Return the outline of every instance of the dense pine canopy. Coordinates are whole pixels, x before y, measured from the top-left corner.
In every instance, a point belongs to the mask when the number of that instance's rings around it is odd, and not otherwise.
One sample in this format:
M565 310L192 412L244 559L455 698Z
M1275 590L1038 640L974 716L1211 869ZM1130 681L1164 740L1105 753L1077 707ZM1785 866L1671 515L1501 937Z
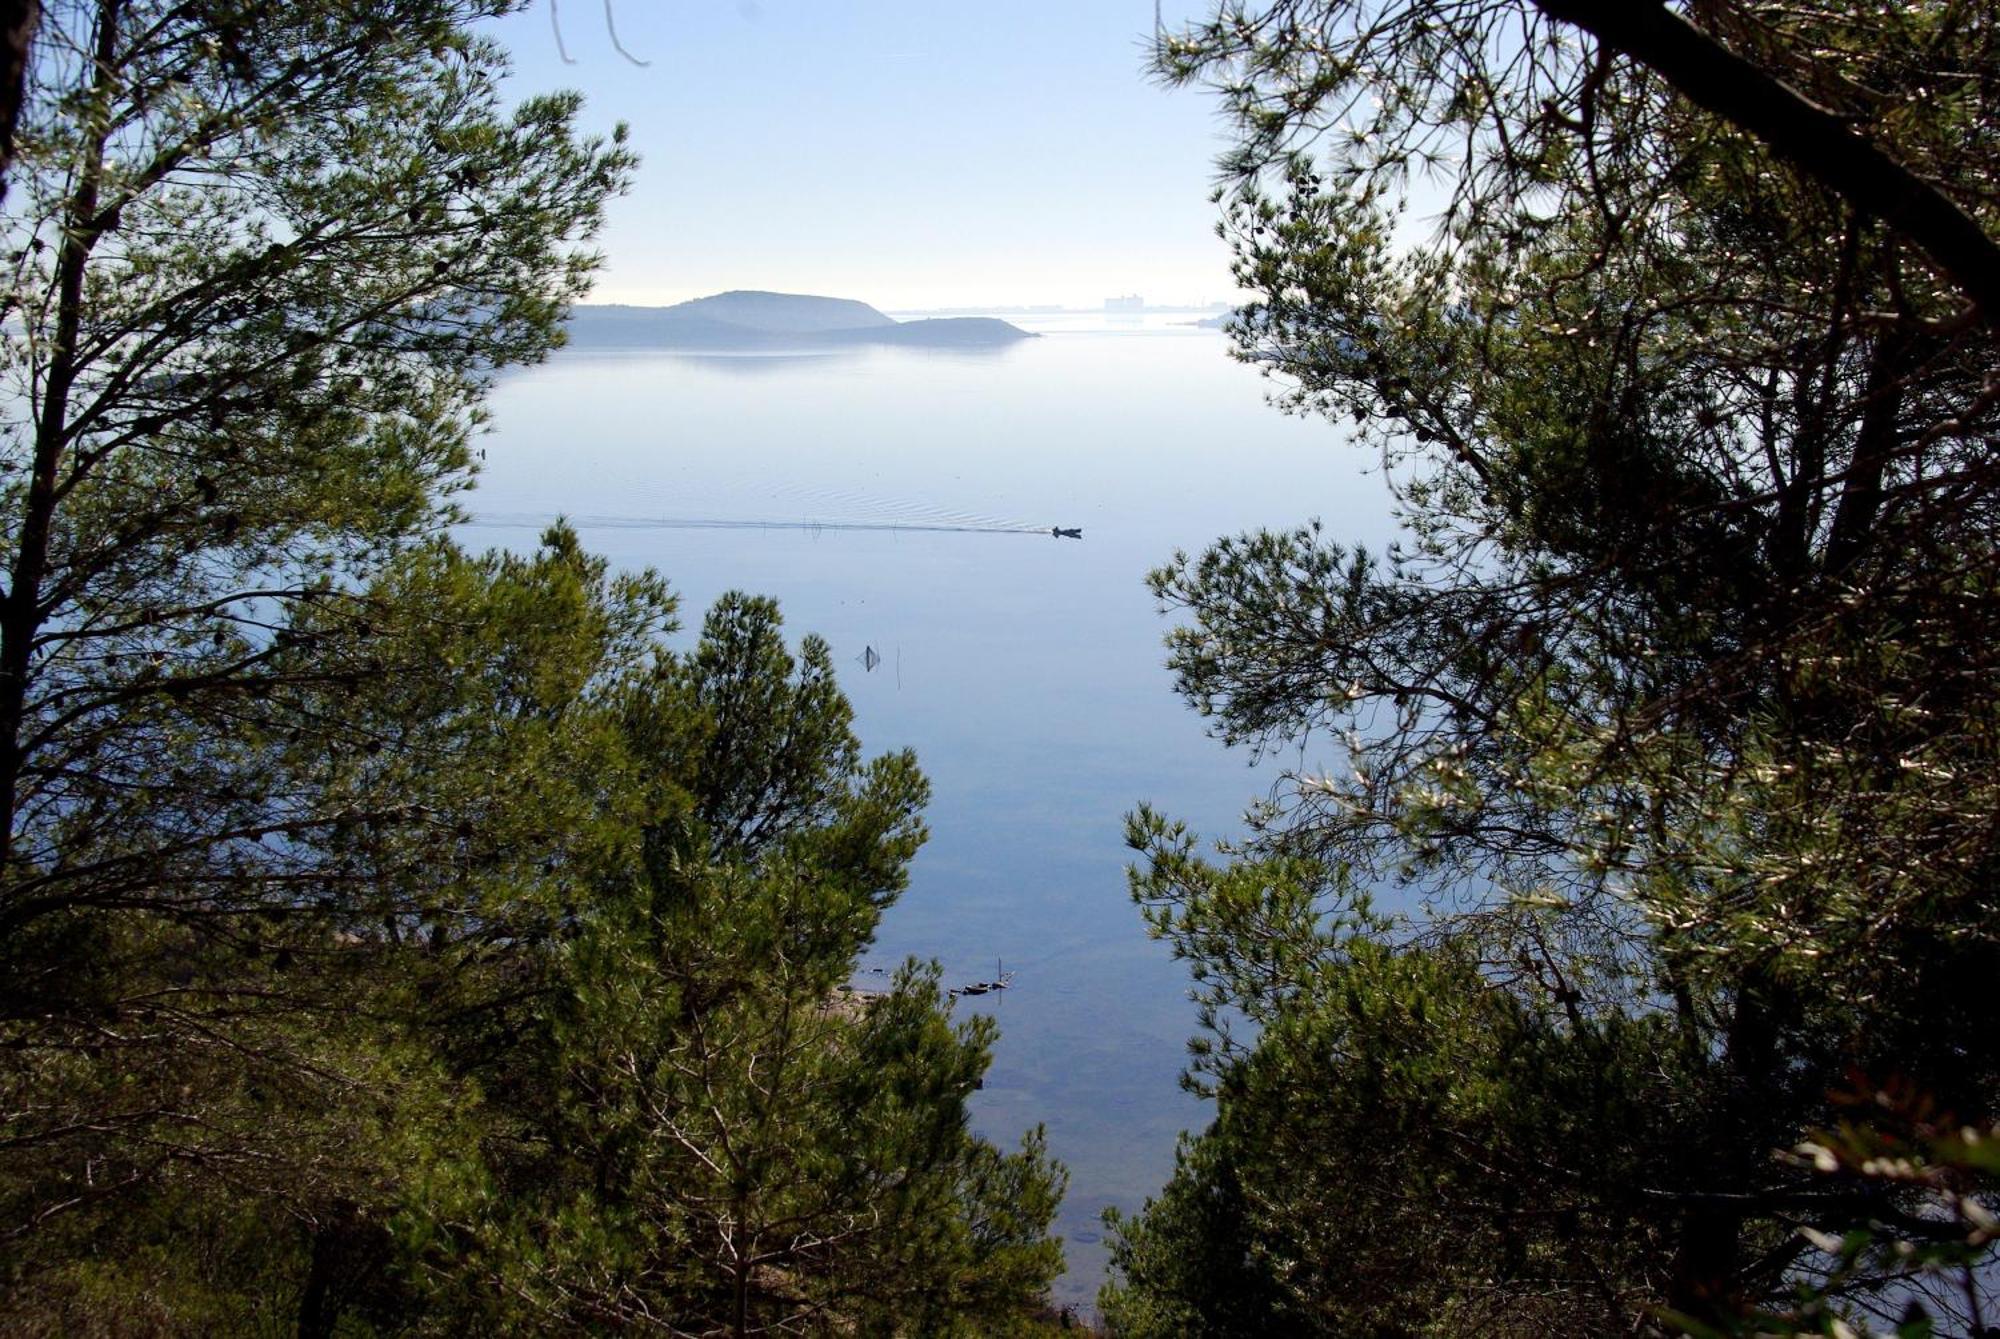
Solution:
M622 141L581 136L574 94L503 100L501 53L472 29L516 0L60 0L40 6L7 182L0 346L0 538L0 1330L25 1334L946 1333L1024 1325L1061 1261L1046 1233L1063 1180L1033 1134L1011 1155L970 1133L965 1103L987 1065L991 1027L952 1019L933 972L911 965L873 1008L834 1001L922 840L926 783L907 754L864 759L821 641L789 647L771 602L730 595L691 644L673 643L677 601L654 572L614 574L559 523L531 554L465 554L448 538L495 372L546 355L598 263L589 240L636 165Z
M1158 45L1164 76L1219 86L1240 131L1224 202L1240 280L1259 297L1236 318L1241 353L1272 371L1286 407L1344 422L1383 458L1405 531L1387 554L1357 552L1314 529L1230 538L1155 573L1180 689L1226 738L1270 747L1316 737L1338 764L1289 776L1219 862L1158 814L1135 816L1136 892L1154 928L1190 961L1211 1014L1192 1075L1220 1104L1163 1198L1122 1228L1122 1281L1106 1298L1123 1333L1607 1333L1880 1323L1923 1312L1954 1334L1992 1314L1988 1274L1957 1267L1992 1238L1974 1138L2000 1115L1993 811L2000 797L1995 322L1982 256L1999 230L1996 31L1982 5L1426 3L1278 0L1230 6ZM1895 167L1896 194L1857 187L1848 167L1870 154ZM1970 252L1912 220L1965 221ZM1383 891L1422 911L1387 918L1369 909Z

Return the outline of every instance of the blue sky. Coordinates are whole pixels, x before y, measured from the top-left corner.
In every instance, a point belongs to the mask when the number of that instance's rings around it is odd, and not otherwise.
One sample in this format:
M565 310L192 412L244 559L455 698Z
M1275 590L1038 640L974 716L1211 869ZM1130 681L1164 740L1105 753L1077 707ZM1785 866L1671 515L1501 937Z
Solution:
M614 204L602 245L609 259L594 300L663 304L730 288L765 288L856 297L886 308L1048 303L1095 307L1108 295L1138 292L1154 303L1228 299L1228 259L1208 196L1221 130L1208 94L1161 89L1142 70L1154 5L1142 0L610 0L618 36L644 69L619 55L606 30L604 0L556 0L570 65L560 59L549 0L536 4L492 28L514 55L519 92L572 87L587 94L586 123L603 130L624 119L644 160L634 192Z

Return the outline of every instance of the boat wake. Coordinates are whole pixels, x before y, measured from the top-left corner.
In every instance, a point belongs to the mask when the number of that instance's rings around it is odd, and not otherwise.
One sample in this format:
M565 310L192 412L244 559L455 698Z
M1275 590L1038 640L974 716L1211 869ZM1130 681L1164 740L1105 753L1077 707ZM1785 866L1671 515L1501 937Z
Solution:
M855 521L802 518L796 520L592 515L574 515L561 518L577 528L681 530L776 530L818 532L921 532L1049 535L1060 531L1061 537L1080 537L1080 533L1054 527L1001 523L912 520ZM470 524L487 528L541 529L559 519L556 514L492 513L475 515Z

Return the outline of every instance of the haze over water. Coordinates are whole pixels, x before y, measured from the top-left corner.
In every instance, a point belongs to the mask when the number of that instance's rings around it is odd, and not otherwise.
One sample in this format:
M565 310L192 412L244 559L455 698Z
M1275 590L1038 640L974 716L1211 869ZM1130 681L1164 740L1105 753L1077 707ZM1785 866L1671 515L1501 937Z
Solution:
M1177 1086L1194 1020L1184 970L1148 937L1126 890L1121 816L1144 800L1210 834L1230 830L1275 774L1205 737L1202 722L1173 694L1145 573L1182 547L1194 551L1227 532L1323 519L1332 535L1380 546L1390 531L1383 483L1335 427L1268 408L1257 371L1229 360L1223 336L1153 314L1139 321L1080 316L1009 318L1046 336L979 355L884 349L800 356L569 352L501 382L467 544L531 547L540 521L568 514L590 548L624 567L655 566L681 593L684 643L715 596L734 588L779 598L792 642L808 631L828 639L868 751L913 747L934 788L927 844L863 968L892 968L908 956L939 959L948 984L987 979L1003 960L1014 989L957 1004L995 1014L1003 1029L974 1117L1003 1145L1039 1122L1072 1178L1058 1225L1070 1260L1057 1300L1087 1304L1103 1277L1102 1208L1135 1208L1166 1180L1178 1131L1201 1126L1208 1114ZM1040 532L655 527L658 520L1036 527ZM1083 528L1081 543L1049 536L1054 525Z

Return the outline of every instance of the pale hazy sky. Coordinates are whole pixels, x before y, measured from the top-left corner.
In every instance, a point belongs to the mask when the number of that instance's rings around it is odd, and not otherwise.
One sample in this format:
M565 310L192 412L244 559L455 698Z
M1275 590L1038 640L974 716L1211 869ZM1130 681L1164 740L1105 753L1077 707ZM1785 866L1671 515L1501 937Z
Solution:
M1229 298L1228 257L1208 197L1221 130L1208 94L1161 89L1142 70L1155 7L1143 0L610 0L618 37L644 69L622 57L607 34L604 0L558 0L553 6L573 65L560 59L550 0L493 28L516 57L515 90L580 89L588 97L585 124L603 130L624 119L644 160L633 193L614 204L601 245L610 259L593 300L663 304L730 288L764 288L860 298L884 308L1050 303L1095 307L1107 296L1137 292L1156 304ZM1167 21L1203 6L1184 0L1167 8Z

